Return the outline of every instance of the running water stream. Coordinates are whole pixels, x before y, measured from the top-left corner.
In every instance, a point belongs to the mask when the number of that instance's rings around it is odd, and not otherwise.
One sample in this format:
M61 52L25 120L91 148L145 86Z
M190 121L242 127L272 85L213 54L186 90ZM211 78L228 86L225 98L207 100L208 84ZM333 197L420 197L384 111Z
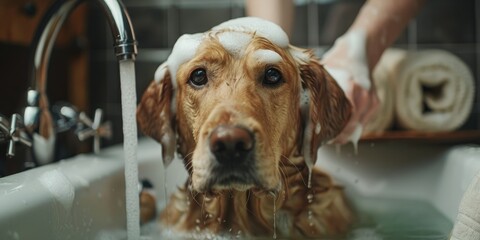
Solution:
M271 194L273 199L273 239L277 239L276 226L276 214L277 210L276 205L276 199L277 195L276 194L272 192Z
M308 167L308 181L307 186L309 190L311 188L311 184L312 178L313 167Z
M134 60L123 60L119 62L121 89L121 98L123 123L124 143L125 173L126 197L127 234L129 240L140 239L139 210L138 177L137 148L137 140L136 109L136 97L135 74Z

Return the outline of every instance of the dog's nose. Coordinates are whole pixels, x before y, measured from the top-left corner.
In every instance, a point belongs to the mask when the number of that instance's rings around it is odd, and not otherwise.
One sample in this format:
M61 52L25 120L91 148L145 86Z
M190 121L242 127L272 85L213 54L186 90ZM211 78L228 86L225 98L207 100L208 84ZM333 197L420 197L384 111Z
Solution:
M210 136L210 150L215 156L217 160L220 164L237 165L243 163L247 159L253 148L254 143L253 134L248 130L244 128L236 126L219 126L213 130Z

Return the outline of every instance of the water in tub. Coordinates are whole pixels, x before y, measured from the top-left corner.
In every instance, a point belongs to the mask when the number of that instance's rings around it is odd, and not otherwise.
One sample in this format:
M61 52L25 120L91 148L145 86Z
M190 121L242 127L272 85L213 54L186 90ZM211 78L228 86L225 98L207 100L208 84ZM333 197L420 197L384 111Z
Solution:
M357 221L347 235L347 240L445 240L449 238L450 231L452 228L452 223L431 205L425 202L413 200L389 199L375 199L356 196L353 204L358 212ZM143 239L153 239L151 240L163 239L253 239L253 238L245 236L240 232L217 235L207 232L200 231L189 233L175 233L164 229L159 223L154 221L142 227L142 233ZM254 239L273 239L277 236L263 236ZM165 204L162 202L158 202L159 207Z
M376 198L366 197L354 194L349 194L348 198L356 212L356 221L349 232L346 238L339 238L350 240L439 240L448 239L453 223L449 220L432 205L426 202L415 200ZM200 221L198 230L190 233L175 233L167 226L163 226L157 221L153 221L141 227L141 239L215 239L253 239L246 236L241 232L228 232L218 235L202 231ZM167 172L163 169L167 180L171 181L178 177L178 170L183 168L181 160L175 159ZM120 231L106 231L99 234L96 239L100 240L105 239L125 239L127 233L124 230ZM272 222L272 229L275 223L276 225L277 234L283 231L279 230L282 226L279 214L277 214L277 222ZM157 199L157 208L165 208L165 198L162 197ZM274 239L275 236L269 235L254 239ZM157 185L157 192L164 191L164 186ZM171 194L176 189L168 188L168 194ZM228 224L221 221L219 224ZM279 240L285 238L278 236ZM172 166L175 170L171 170Z

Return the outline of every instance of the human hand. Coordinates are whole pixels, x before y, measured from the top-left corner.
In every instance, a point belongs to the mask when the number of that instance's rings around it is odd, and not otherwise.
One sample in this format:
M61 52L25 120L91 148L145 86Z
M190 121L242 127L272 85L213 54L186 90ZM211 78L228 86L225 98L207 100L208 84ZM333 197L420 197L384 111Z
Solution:
M368 65L368 61L366 51L366 38L364 33L360 31L351 31L337 40L332 48L323 57L322 62L325 68L329 73L337 82L344 92L351 103L352 107L352 114L350 119L342 131L331 143L343 144L352 141L355 145L362 133L363 126L365 126L379 107L379 100L371 80L370 69Z

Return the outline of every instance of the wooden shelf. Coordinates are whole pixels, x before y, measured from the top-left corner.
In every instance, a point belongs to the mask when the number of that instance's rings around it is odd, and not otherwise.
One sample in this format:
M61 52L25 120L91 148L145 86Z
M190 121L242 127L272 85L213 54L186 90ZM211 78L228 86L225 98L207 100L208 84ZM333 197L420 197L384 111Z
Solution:
M480 130L467 130L448 132L428 132L406 131L402 131L390 131L379 133L372 133L362 136L361 141L386 141L401 140L416 141L438 143L480 143Z

